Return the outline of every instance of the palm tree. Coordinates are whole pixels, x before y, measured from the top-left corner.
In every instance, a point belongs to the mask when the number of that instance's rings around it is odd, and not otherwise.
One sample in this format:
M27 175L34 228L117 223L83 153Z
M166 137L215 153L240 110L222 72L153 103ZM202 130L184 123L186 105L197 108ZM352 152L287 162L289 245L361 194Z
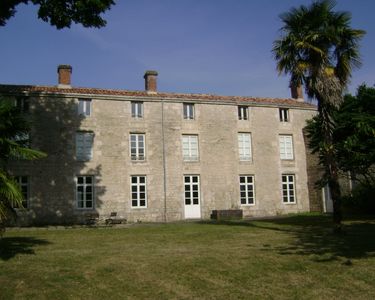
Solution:
M24 117L20 110L15 107L11 101L7 99L0 99L0 226L11 212L14 212L13 207L22 207L23 196L17 183L7 170L7 163L9 160L22 159L30 160L40 158L45 156L45 154L39 151L28 148L28 136L30 125L28 121Z
M335 153L332 142L332 134L334 126L332 119L332 113L341 102L343 98L342 96L350 78L352 69L360 66L359 53L359 40L366 33L362 30L358 30L350 28L351 15L347 12L333 12L336 3L332 0L313 1L310 6L300 6L280 15L283 25L280 38L274 42L273 53L277 63L277 71L291 75L290 83L291 87L305 86L308 97L317 101L318 105L318 116L320 123L321 142L318 150L321 164L324 166L325 172L324 178L330 189L334 208L334 219L337 229L341 228L342 216L341 212L340 189L338 181L338 168L335 159Z

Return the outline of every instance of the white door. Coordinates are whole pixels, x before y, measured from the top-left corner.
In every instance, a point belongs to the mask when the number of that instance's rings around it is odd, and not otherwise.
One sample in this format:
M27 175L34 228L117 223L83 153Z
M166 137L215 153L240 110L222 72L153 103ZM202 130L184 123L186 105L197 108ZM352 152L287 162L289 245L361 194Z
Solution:
M184 192L185 214L185 219L192 219L201 218L200 201L199 177L198 175L197 175L188 175L184 176Z

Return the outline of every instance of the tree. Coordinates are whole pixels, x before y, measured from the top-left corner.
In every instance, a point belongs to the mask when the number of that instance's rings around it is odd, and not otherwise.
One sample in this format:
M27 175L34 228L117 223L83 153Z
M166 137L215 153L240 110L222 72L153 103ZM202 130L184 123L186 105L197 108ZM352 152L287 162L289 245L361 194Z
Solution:
M13 206L22 207L23 196L17 183L7 170L7 163L11 160L16 160L20 159L27 160L31 160L41 158L46 156L45 154L39 151L29 148L28 134L30 129L30 125L21 112L10 100L0 99L0 228L8 216L14 211Z
M338 169L333 146L333 138L334 122L332 117L336 107L342 102L342 95L351 75L352 68L360 66L358 46L359 42L365 31L350 28L351 15L347 12L333 12L336 2L331 0L313 1L310 6L301 6L279 16L284 24L281 30L281 37L274 42L273 51L279 73L291 74L290 85L295 88L304 85L309 98L317 100L318 104L318 112L320 119L320 130L322 142L319 151L320 161L325 170L323 181L329 185L333 202L334 210L333 218L337 229L340 230L342 217L341 210L341 198L338 180Z
M0 3L0 26L5 26L7 21L16 14L16 7L20 4L27 4L31 3L39 6L38 17L44 21L49 23L59 29L70 27L72 22L81 24L85 27L95 27L99 28L105 26L107 22L99 15L109 9L113 5L115 4L113 0L67 0L63 1L49 0L2 0Z
M336 158L340 169L345 172L350 172L352 178L364 185L375 185L375 88L367 87L366 85L362 85L358 88L356 96L346 95L343 103L335 114L334 119L336 126L333 135L333 140L336 151Z

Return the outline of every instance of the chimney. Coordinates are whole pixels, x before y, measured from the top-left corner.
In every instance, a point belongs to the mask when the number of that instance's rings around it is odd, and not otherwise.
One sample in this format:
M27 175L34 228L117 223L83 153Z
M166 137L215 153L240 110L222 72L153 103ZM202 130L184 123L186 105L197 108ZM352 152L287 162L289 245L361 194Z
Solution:
M302 102L304 101L303 96L303 91L302 86L301 84L297 85L299 86L293 85L290 86L291 90L291 96L292 98L298 100L296 101Z
M145 89L147 93L157 93L157 78L158 74L157 71L149 70L147 71L146 71L144 76L145 82Z
M57 69L58 75L58 87L61 88L71 88L71 79L72 67L69 65L59 65Z

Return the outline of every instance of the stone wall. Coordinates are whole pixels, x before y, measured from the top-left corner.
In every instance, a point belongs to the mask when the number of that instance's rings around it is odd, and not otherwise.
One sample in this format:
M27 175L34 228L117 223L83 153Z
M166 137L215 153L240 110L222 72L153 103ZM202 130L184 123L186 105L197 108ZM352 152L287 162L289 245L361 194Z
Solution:
M77 114L78 99L74 97L56 96L43 96L30 98L30 117L33 123L31 135L32 145L48 153L48 158L31 162L15 162L11 167L13 174L30 176L30 208L25 212L19 212L24 223L45 224L84 222L86 214L98 213L100 219L105 219L114 211L131 222L142 221L169 221L185 219L183 175L200 175L201 218L209 218L213 209L243 208L244 217L273 215L314 210L319 210L318 203L311 189L311 185L316 176L310 170L314 163L305 148L305 142L302 131L306 120L312 117L314 110L290 108L290 122L280 122L278 106L249 106L249 120L238 120L237 105L195 102L195 120L183 119L183 100L163 100L137 97L136 101L144 101L144 117L139 119L131 118L131 97L95 96L92 100L92 116L85 118ZM78 175L95 175L95 210L76 209L74 177ZM75 134L77 130L94 132L94 145L93 160L79 163L75 158ZM132 208L130 198L130 175L147 175L147 208ZM255 175L255 204L250 206L239 205L239 175ZM183 162L181 139L183 134L197 134L199 141L199 160L195 162ZM146 161L131 161L129 151L129 133L144 133L146 140ZM281 174L296 174L296 204L282 203ZM252 134L252 160L244 162L239 160L237 135L240 131ZM290 161L280 161L278 134L293 134L294 159Z

